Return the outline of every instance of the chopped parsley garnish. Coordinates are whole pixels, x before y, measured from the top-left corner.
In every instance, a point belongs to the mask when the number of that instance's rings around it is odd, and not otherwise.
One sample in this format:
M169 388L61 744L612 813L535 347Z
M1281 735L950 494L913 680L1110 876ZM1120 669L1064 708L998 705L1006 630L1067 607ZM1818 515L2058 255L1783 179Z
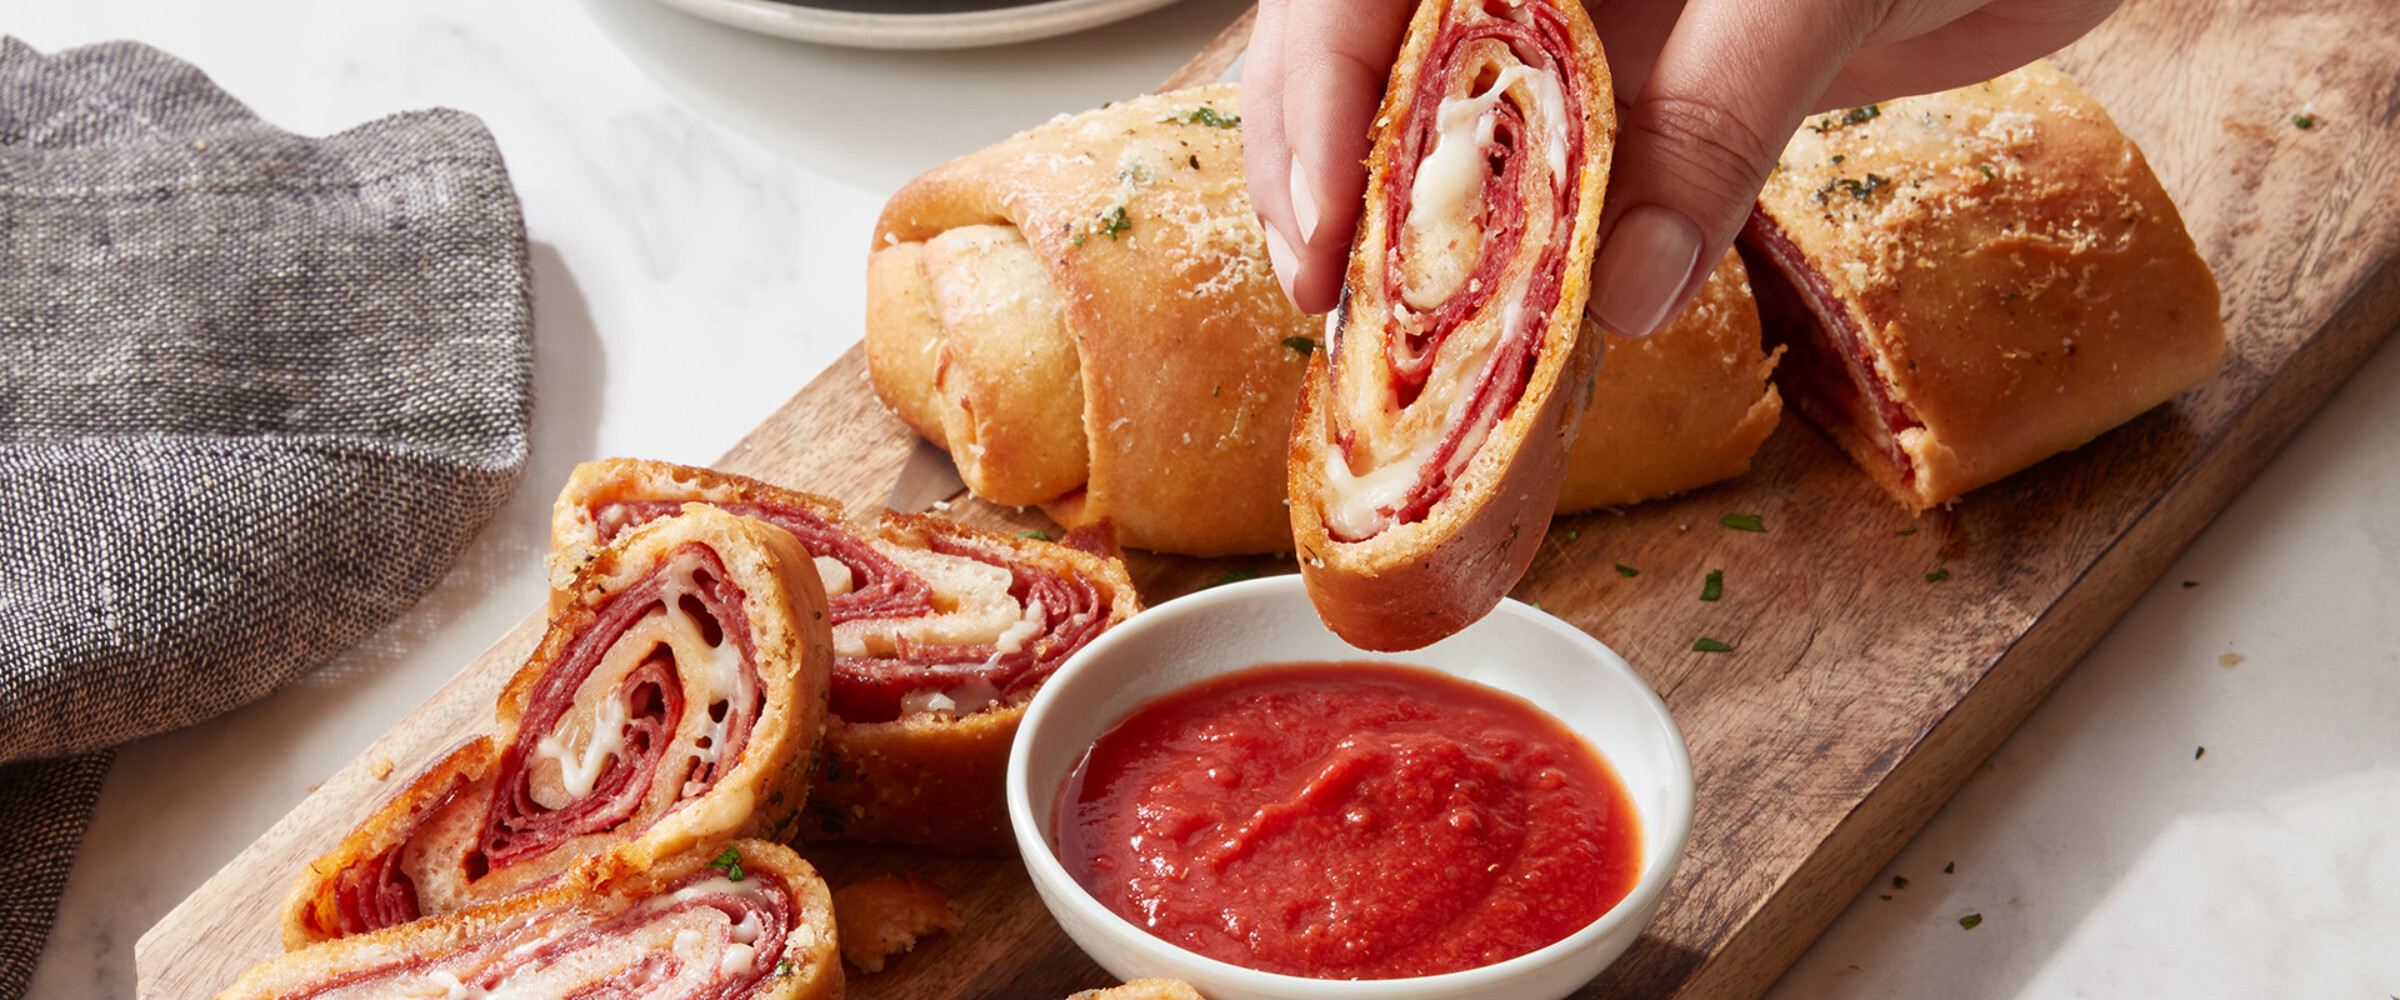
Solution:
M2297 114L2291 117L2291 123L2296 127L2303 130L2312 129L2318 122L2318 118L2312 114Z
M1721 597L1723 570L1711 570L1706 576L1700 597L1702 601L1717 601Z
M2186 580L2182 582L2183 589L2191 589L2199 586L2199 581L2195 580Z
M2201 759L2201 757L2205 754L2206 750L2205 746L2201 746L2196 749L2194 757L2195 760Z
M1040 541L1050 541L1051 537L1045 532L1037 529L1020 532L1017 537Z
M1892 183L1889 179L1878 174L1868 173L1863 180L1851 178L1838 178L1819 187L1813 194L1813 200L1820 205L1827 204L1830 195L1836 191L1841 191L1850 195L1855 201L1867 202L1877 191Z
M1208 106L1204 105L1181 115L1170 115L1160 121L1169 122L1180 122L1220 128L1234 128L1240 125L1241 119L1240 115L1225 115Z
M741 866L741 856L737 847L729 845L716 859L708 863L707 867L720 868L730 882L742 882L746 876Z
M1871 104L1835 113L1830 113L1810 122L1807 126L1813 131L1822 133L1872 120L1880 115L1880 106Z
M1909 884L1909 880L1904 877L1895 875L1892 880L1892 887L1896 890L1905 889Z
M778 960L774 970L774 975L779 978L788 978L792 973L791 963L787 960Z
M1958 922L1961 927L1965 929L1973 929L1981 923L1984 917L1979 913L1973 913L1960 918Z
M1117 205L1102 215L1100 231L1115 240L1119 233L1130 230L1131 224L1125 205Z
M1946 874L1953 874L1955 871L1955 862L1947 863L1942 871Z
M1283 344L1305 357L1314 353L1320 347L1314 339L1303 335L1294 335L1283 340Z
M1702 637L1695 641L1692 647L1693 651L1710 652L1728 652L1733 650L1733 646L1723 641L1712 638Z
M1220 586L1257 578L1259 574L1255 571L1250 569L1237 567L1229 570L1219 579L1209 586Z
M1949 578L1950 574L1946 568L1940 568L1926 574L1925 577L1928 582L1940 582Z
M1617 573L1622 577L1629 578L1635 577L1639 574L1639 570L1623 564L1616 564L1614 568Z
M1910 536L1916 534L1918 529L1914 527L1900 529L1895 531L1893 535L1900 536Z
M1571 543L1579 538L1579 531L1568 531L1565 535L1566 539Z
M1720 525L1735 530L1762 533L1766 531L1760 515L1752 514L1728 514L1720 519Z

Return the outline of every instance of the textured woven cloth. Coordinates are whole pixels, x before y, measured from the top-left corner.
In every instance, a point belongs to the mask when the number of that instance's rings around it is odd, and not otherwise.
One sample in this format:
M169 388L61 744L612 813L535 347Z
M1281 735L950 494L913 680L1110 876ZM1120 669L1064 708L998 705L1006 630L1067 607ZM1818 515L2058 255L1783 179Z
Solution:
M448 110L402 114L317 140L273 128L188 65L138 43L112 43L45 56L12 39L0 43L0 567L0 919L0 999L20 996L56 905L114 744L209 718L259 697L359 640L422 596L516 485L526 457L532 378L528 266L521 214L495 143L474 117Z

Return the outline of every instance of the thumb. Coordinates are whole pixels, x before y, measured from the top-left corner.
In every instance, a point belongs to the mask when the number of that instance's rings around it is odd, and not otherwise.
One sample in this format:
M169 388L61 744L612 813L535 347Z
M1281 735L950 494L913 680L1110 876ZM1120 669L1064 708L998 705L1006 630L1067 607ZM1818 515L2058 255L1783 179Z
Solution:
M1623 336L1645 336L1666 324L1685 307L1733 241L1791 133L1879 20L1881 5L1871 0L1695 0L1684 9L1630 107L1622 109L1586 312L1607 329ZM1610 3L1601 3L1593 12L1607 46Z

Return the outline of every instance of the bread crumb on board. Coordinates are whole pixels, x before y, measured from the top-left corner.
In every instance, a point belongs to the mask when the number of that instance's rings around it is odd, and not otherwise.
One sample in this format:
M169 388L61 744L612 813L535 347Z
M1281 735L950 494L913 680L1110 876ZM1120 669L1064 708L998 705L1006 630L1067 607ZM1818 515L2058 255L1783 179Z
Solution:
M957 931L963 924L950 906L946 891L937 885L914 876L875 876L847 886L833 893L836 928L843 956L853 965L867 973L881 972L890 957L909 951L922 938L940 931Z
M1163 979L1142 979L1125 983L1115 987L1082 991L1072 995L1066 1000L1201 1000L1200 995L1189 985L1179 980Z

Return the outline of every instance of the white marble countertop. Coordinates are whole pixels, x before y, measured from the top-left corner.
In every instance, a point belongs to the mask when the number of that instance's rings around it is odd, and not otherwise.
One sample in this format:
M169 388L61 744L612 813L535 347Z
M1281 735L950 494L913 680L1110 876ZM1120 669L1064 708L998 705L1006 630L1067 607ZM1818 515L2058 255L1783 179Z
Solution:
M918 172L1041 120L1151 88L1241 11L1247 0L1194 0L1083 35L989 50L908 54L835 49L748 35L642 0L414 0L386 3L7 0L0 28L47 52L120 37L148 42L194 63L273 123L320 135L403 110L446 105L481 115L507 156L534 249L539 399L531 461L522 488L429 598L332 664L249 709L120 751L28 996L52 1000L132 997L135 939L209 875L541 601L548 500L573 463L615 453L706 463L859 338L868 227L888 194ZM2400 348L2385 348L2214 524L1772 991L1774 997L2379 997L2400 994L2400 821L2400 484Z

